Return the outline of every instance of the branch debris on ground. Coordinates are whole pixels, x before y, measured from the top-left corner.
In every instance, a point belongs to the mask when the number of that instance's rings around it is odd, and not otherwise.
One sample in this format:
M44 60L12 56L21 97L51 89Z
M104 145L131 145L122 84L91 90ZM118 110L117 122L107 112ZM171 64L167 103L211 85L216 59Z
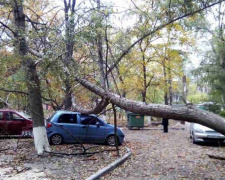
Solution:
M211 144L202 144L197 145L193 144L188 131L184 129L184 124L173 129L169 128L169 133L163 133L161 126L157 129L130 130L122 128L126 136L124 144L120 148L120 155L123 156L126 152L126 146L132 150L132 157L123 164L108 174L100 178L105 180L142 179L142 180L153 179L224 179L225 175L225 161L223 160L209 158L209 154L211 155L225 157L225 145ZM14 151L18 139L6 139L2 138L0 141L0 147L3 149L11 148L0 152L0 179L8 180L21 179L25 180L28 179L44 180L59 179L85 179L109 164L118 159L116 151L105 151L100 153L75 156L55 155L46 153L42 156L37 156L34 147L32 139L21 139L16 151ZM57 146L51 146L54 152L73 153L78 153L83 151L77 144L65 144ZM88 152L92 152L115 149L116 148L103 145L85 144Z

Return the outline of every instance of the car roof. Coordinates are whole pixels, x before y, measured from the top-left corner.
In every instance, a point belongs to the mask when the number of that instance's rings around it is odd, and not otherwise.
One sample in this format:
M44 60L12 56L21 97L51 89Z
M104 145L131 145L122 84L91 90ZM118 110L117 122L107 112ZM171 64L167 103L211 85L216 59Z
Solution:
M17 110L7 109L0 109L0 112L19 112Z
M64 113L68 113L81 114L78 112L71 111L63 110L59 110L55 112L57 113L61 113L60 114Z
M95 116L96 117L98 115L92 114L81 114L81 116Z

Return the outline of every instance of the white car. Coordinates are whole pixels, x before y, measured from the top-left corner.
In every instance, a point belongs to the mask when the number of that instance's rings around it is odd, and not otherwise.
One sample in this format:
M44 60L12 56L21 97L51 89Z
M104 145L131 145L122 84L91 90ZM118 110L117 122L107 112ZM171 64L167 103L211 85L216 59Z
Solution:
M190 126L190 136L192 139L194 144L199 142L212 141L224 142L225 138L225 136L218 132L217 132L214 130L205 126L195 123L191 123Z

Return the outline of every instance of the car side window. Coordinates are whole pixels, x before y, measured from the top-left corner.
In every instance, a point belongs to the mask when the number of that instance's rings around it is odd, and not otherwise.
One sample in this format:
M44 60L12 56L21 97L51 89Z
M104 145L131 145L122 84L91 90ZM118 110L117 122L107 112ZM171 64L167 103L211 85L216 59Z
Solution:
M100 125L103 125L96 117L88 116L84 117L81 117L81 124L86 125L96 125L97 121L98 123L99 121Z
M12 113L11 112L7 112L6 115L6 120L11 120L12 118Z
M23 118L17 114L15 113L11 113L12 120L22 120Z
M3 117L3 112L0 112L0 120L4 120Z
M81 119L81 124L86 125L95 125L96 123L96 118L92 117L88 117L84 118L82 121Z
M23 118L17 114L16 113L8 112L6 114L6 120L22 120Z
M60 115L60 116L58 120L59 123L69 123L76 124L77 122L77 118L76 117L78 116L71 114L64 114Z

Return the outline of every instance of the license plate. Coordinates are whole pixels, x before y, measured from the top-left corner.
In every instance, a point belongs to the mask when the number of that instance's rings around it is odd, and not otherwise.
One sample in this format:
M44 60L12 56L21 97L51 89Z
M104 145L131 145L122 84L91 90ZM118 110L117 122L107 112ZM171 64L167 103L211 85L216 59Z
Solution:
M33 132L31 131L22 131L22 136L29 137L33 137Z
M221 136L217 136L209 135L206 137L210 138L214 138L217 139L221 138Z

